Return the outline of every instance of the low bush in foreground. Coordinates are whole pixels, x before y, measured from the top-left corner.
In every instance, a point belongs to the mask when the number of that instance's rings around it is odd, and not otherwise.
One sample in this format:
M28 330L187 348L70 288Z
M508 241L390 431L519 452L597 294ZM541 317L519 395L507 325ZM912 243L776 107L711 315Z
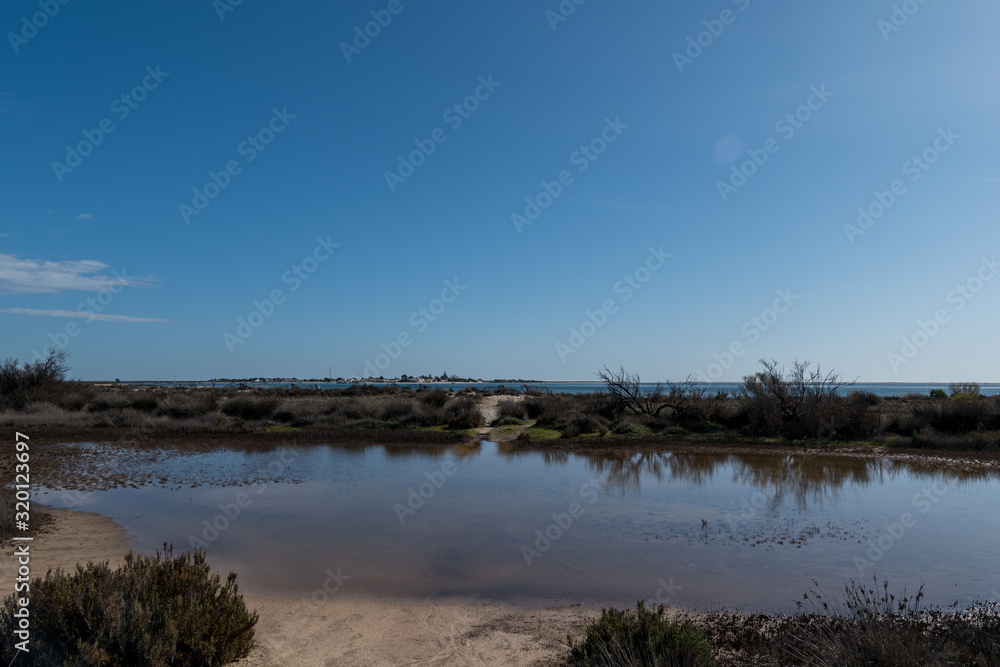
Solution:
M703 632L690 621L672 621L667 619L665 606L660 605L654 610L646 609L644 602L638 601L636 610L619 610L613 607L602 609L601 617L588 626L583 641L577 645L569 638L571 664L580 667L712 667L716 665Z
M78 566L74 574L57 571L31 583L31 652L18 655L12 639L16 625L14 596L8 597L0 611L0 635L6 638L0 651L6 665L16 658L19 665L91 665L105 667L148 665L156 667L210 665L222 665L247 655L252 647L258 614L247 610L232 573L223 585L218 575L210 572L203 551L187 552L173 558L172 549L165 545L164 553L151 557L128 553L124 566L112 572L107 563Z

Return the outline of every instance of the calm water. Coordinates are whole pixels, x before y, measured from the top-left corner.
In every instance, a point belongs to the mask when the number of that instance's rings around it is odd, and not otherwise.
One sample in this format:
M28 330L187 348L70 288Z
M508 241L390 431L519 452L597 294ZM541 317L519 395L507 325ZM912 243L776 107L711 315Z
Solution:
M790 610L815 579L830 594L852 578L870 581L873 574L914 590L923 583L930 603L1000 598L1000 480L995 473L974 469L941 472L905 464L814 456L690 454L585 455L521 452L491 443L447 449L314 447L287 453L285 466L278 453L216 453L167 456L133 471L138 478L152 476L164 485L93 492L79 508L111 516L134 534L137 548L151 552L165 541L187 548L192 535L206 541L213 566L238 572L244 591L287 596L308 596L337 575L340 596L473 599L531 605L580 602L630 604L642 597L702 609L723 606L767 611ZM235 486L217 485L277 476L284 481ZM219 505L244 504L235 520L226 518ZM193 476L214 484L189 488Z
M846 394L853 390L869 391L881 396L902 396L913 393L927 396L932 389L949 390L948 383L858 383L848 387L841 388L840 394ZM603 383L530 383L530 388L570 394L598 392L604 389ZM502 386L512 389L522 390L524 385L513 383L505 385L494 383L444 384L439 383L432 386L453 390L460 390L470 386L489 391L493 391ZM221 383L194 382L123 382L122 384L169 386L227 386ZM732 395L739 391L739 383L703 383L711 395L722 390ZM323 389L351 387L348 383L296 383L300 387L311 388L318 387ZM982 395L1000 395L1000 383L981 384ZM254 386L266 388L286 387L291 385L280 383L254 383ZM420 385L399 382L399 386L416 388ZM653 388L656 383L642 383L642 388Z

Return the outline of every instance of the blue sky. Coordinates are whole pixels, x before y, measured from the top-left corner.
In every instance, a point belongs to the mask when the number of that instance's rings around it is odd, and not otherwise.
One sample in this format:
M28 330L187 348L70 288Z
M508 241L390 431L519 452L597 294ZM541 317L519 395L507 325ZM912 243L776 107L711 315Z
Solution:
M605 364L638 370L645 379L679 379L691 374L732 381L757 368L757 358L806 359L863 381L1000 381L996 343L1000 294L993 258L999 253L1000 151L999 6L987 0L907 2L765 3L760 0L659 3L563 2L320 2L59 3L17 0L0 9L0 135L3 203L0 218L0 354L29 360L48 343L70 351L73 375L87 379L183 379L215 377L361 375L370 361L384 375L446 372L479 377L590 379ZM857 225L859 207L882 215Z

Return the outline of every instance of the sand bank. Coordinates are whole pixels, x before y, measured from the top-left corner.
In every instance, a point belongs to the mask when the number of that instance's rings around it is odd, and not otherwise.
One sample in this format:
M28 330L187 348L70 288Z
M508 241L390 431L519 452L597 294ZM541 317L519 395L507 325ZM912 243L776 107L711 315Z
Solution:
M579 606L536 609L522 609L498 605L418 604L363 600L327 600L319 602L245 595L247 606L258 611L257 645L249 657L235 664L247 667L270 665L546 665L557 663L566 653L566 633L580 636L587 620L597 614L596 610ZM50 568L74 569L76 562L109 561L113 567L121 564L130 546L129 534L108 517L87 512L45 508L55 519L32 543L32 576L42 576ZM11 548L5 548L0 567L0 589L5 597L13 592L15 565Z

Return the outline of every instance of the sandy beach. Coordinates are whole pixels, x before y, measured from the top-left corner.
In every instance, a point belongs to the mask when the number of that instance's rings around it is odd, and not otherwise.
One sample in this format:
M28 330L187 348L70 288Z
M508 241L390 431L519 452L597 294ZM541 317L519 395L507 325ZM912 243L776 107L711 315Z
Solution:
M248 607L258 612L257 645L249 656L235 664L247 667L274 665L318 666L323 665L557 665L566 654L566 633L579 637L588 618L594 617L598 611L580 606L536 609L522 609L498 605L416 604L361 600L329 600L321 601L245 596ZM130 536L121 526L105 516L81 511L45 508L54 520L32 544L32 576L42 576L50 568L72 569L77 562L109 561L113 567L119 565L130 546ZM0 566L0 588L7 596L13 589L15 568L11 549L5 549Z

